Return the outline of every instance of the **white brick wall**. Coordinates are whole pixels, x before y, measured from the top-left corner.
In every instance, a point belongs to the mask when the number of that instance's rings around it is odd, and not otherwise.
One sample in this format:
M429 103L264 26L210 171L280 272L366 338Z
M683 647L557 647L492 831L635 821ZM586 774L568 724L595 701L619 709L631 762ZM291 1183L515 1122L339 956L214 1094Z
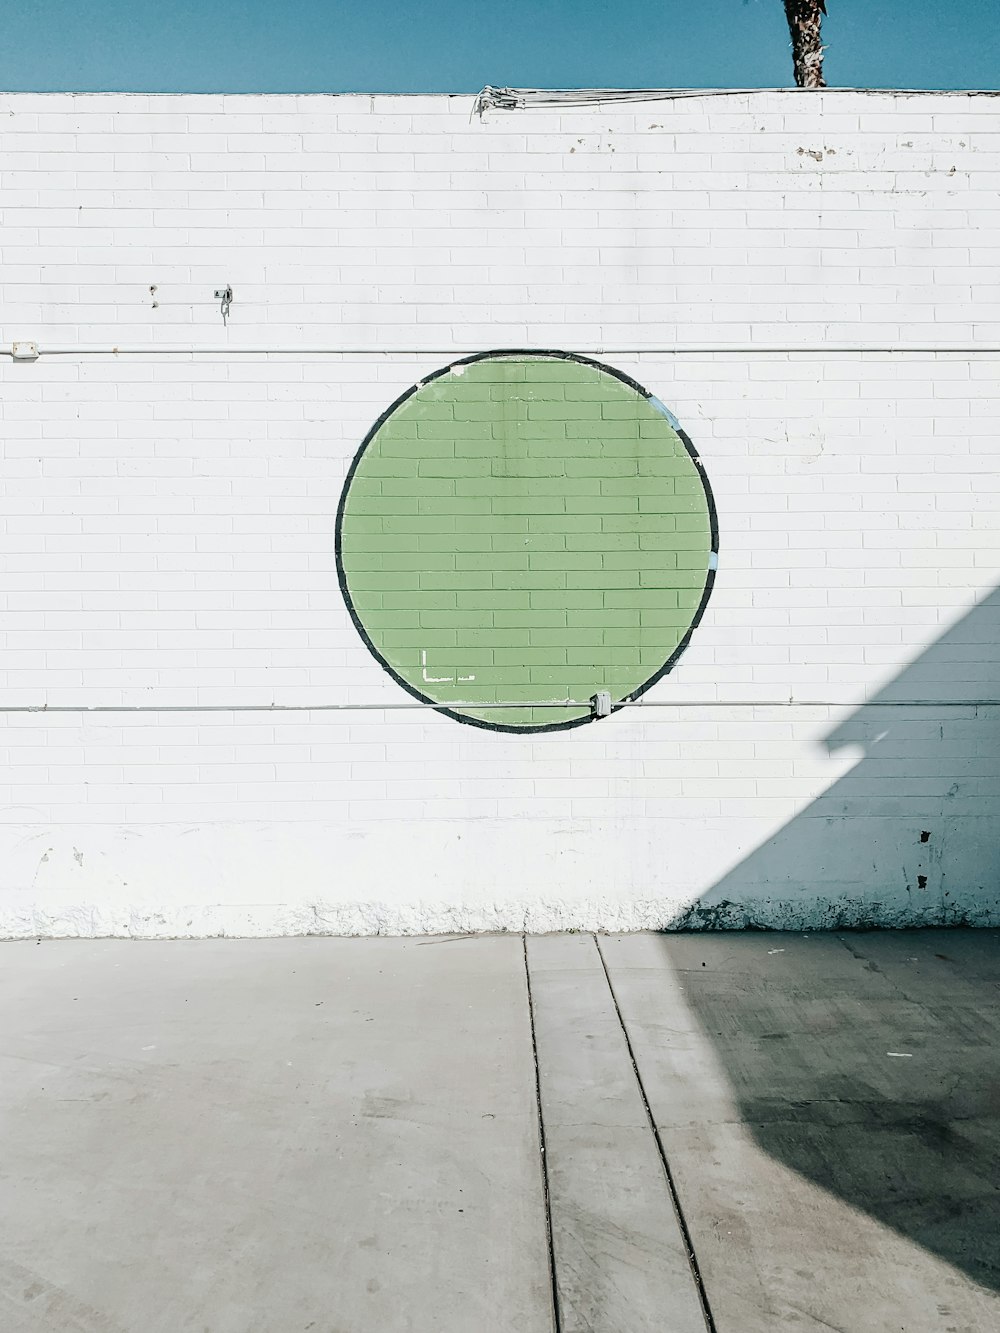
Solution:
M21 338L40 344L37 363L0 358L4 452L0 930L7 934L268 932L658 925L684 920L798 925L1000 919L996 811L1000 788L997 405L1000 338L1000 128L993 96L770 93L471 116L469 97L2 96L2 349ZM502 737L414 708L359 641L337 587L332 526L347 466L366 430L401 391L458 354L498 347L560 348L595 355L637 379L675 411L703 456L719 509L722 563L708 613L677 668L635 707L576 732ZM225 327L212 290L230 283L236 295Z

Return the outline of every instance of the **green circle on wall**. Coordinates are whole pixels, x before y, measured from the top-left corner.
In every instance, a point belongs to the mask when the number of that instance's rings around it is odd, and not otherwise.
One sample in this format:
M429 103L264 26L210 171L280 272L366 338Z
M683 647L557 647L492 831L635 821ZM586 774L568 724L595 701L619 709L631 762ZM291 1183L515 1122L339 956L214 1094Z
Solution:
M504 731L524 732L563 729L591 720L591 696L606 690L616 705L635 698L669 670L684 648L707 603L716 567L717 533L713 497L691 441L661 403L624 374L589 359L558 352L488 352L448 365L403 394L374 425L354 459L341 497L336 530L337 571L350 613L364 641L388 672L412 694L460 721ZM558 707L527 706L565 700L575 703Z

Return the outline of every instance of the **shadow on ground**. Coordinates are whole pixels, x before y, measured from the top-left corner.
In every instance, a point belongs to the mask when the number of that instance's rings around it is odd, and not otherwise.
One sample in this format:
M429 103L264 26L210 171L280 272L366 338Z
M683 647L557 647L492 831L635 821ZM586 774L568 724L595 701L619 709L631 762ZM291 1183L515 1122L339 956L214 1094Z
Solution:
M714 1048L748 1130L767 1156L963 1271L983 1287L1000 1291L1000 945L999 932L926 930L813 936L771 934L733 936L718 963L700 964L696 936L662 936L660 942L683 985L685 1000ZM799 965L786 965L786 958L806 953ZM900 1276L886 1271L887 1289Z

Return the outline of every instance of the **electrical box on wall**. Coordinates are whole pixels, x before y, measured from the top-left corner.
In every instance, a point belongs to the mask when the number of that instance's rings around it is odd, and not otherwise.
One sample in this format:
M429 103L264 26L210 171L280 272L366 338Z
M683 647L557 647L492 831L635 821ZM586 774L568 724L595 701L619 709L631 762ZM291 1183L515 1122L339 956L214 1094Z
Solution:
M12 345L11 352L13 360L26 361L36 361L39 357L39 351L36 343L27 341L15 341Z

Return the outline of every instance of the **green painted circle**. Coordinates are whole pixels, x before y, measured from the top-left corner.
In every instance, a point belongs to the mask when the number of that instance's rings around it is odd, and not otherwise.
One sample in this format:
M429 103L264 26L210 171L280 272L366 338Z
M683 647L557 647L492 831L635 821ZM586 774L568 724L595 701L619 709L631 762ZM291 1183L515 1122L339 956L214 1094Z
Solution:
M588 699L607 690L616 703L639 694L670 667L704 608L713 577L714 519L710 490L690 444L671 423L664 408L637 385L604 366L582 359L543 353L491 354L455 364L404 395L374 427L354 459L337 519L337 557L342 586L355 623L373 652L403 686L462 720L516 732L564 727L589 718L589 708L491 708L489 704Z

